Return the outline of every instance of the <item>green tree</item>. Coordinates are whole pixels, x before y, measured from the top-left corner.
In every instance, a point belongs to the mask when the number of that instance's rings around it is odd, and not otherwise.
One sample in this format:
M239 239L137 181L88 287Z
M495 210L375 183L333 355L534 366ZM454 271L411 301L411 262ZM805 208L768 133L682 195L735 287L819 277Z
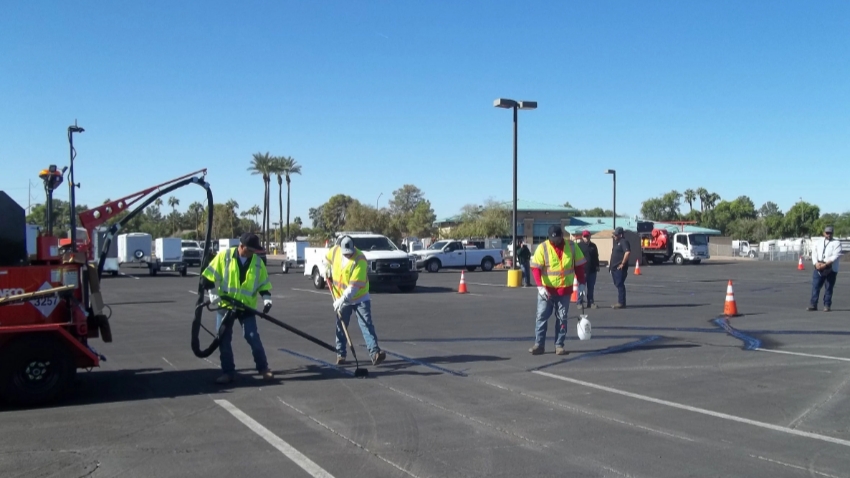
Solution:
M793 205L785 215L784 220L785 231L797 237L816 235L820 235L820 231L817 230L816 224L820 216L820 210L818 206L803 201L799 201Z
M695 191L697 197L700 201L700 211L705 213L706 209L706 203L710 193L708 192L706 188L700 187Z
M171 195L168 199L168 204L172 209L171 219L172 223L172 229L175 234L178 230L177 225L177 220L179 219L179 215L176 210L176 208L180 203L179 199Z
M773 202L769 201L761 206L758 212L759 217L763 218L775 215L783 215L777 204Z
M239 207L238 203L235 200L231 199L225 203L225 207L229 209L231 213L227 214L228 219L228 223L227 223L230 227L231 234L230 237L233 238L237 237L236 230L236 225L239 221L236 211Z
M682 194L675 190L665 193L661 198L652 198L647 200L642 203L641 214L644 218L651 219L657 221L669 221L678 220L680 216L679 210L681 206L681 201Z
M684 192L683 196L684 200L689 206L690 211L693 211L693 204L697 198L697 196L696 192L692 189L686 189Z
M298 164L296 160L291 157L280 157L276 159L276 169L279 187L281 184L281 174L284 177L287 185L286 223L287 225L286 240L291 240L291 236L289 231L290 215L291 176L295 174L301 175L301 165ZM281 211L282 209L282 200L281 202ZM281 217L281 223L283 220L281 215Z
M263 213L263 219L261 227L263 237L266 243L265 246L268 247L268 232L270 224L269 208L270 190L270 179L273 172L273 159L269 152L263 153L253 153L250 166L248 168L252 175L261 175L264 186Z

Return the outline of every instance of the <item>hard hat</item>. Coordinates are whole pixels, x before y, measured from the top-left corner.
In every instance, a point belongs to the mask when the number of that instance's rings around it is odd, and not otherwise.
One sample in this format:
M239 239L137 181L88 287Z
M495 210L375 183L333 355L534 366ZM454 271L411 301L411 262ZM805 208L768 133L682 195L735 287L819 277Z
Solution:
M586 315L581 315L578 323L577 324L577 333L580 340L587 340L591 338L591 324Z
M341 250L342 254L346 255L350 254L354 254L355 248L353 241L350 237L346 236L341 240L339 245Z

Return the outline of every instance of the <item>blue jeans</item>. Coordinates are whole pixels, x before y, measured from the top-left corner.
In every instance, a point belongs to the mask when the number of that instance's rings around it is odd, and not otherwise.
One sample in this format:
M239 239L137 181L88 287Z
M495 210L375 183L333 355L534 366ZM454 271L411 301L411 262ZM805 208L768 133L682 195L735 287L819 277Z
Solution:
M619 269L611 269L611 273L614 284L618 291L618 303L623 306L626 306L626 294L625 281L627 277L628 273L627 268Z
M586 292L587 297L586 301L587 307L594 303L594 289L597 277L597 272L592 272L586 273Z
M837 272L833 271L827 275L822 277L817 269L813 270L812 289L810 304L813 307L817 307L817 305L820 293L820 289L825 285L824 291L823 302L826 307L831 307L832 302L831 302L833 290L837 276Z
M368 350L371 356L380 350L378 346L378 341L371 317L371 301L368 300L355 305L348 305L341 308L340 313L340 317L351 336L351 331L349 326L351 315L356 311L358 322ZM345 357L347 343L344 331L338 321L336 321L336 348L338 355Z
M268 369L268 365L265 352L258 331L256 317L252 314L244 314L238 319L243 329L243 336L251 347L257 371L262 372ZM219 344L221 367L225 373L233 374L235 371L235 365L231 342L232 338L232 328L221 335ZM218 330L227 310L221 309L217 311L216 324L216 329Z
M520 265L522 272L523 277L524 285L529 286L531 286L531 279L530 264L528 263L521 263Z
M563 347L567 336L567 316L571 297L570 295L560 296L551 296L548 300L543 298L537 293L537 309L535 335L535 345L545 349L545 344L549 318L555 311L555 324L556 328L555 337L555 347Z

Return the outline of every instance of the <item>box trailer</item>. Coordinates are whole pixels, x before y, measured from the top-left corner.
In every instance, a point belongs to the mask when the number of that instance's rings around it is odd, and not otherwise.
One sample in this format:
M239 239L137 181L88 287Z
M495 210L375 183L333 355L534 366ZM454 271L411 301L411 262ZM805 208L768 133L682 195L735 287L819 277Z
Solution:
M129 233L117 235L118 243L118 260L119 264L132 264L141 265L146 264L151 260L152 250L152 235L145 233Z
M309 242L303 241L293 241L284 243L283 251L286 258L282 262L282 272L287 274L290 269L304 266L305 260L304 252L307 247L309 247Z
M154 276L160 271L178 272L182 276L187 276L187 265L183 262L182 239L178 238L157 238L155 241L155 249L151 260L148 265L150 275Z

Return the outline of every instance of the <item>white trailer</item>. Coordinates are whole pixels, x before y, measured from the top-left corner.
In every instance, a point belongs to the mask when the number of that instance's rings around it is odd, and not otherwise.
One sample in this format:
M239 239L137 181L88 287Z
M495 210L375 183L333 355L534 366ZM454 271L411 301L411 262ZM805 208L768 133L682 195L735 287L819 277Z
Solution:
M183 262L182 240L179 238L157 238L155 241L155 249L151 261L147 262L150 275L154 276L160 271L178 272L182 276L187 276L187 265Z
M119 264L134 264L139 265L146 264L151 260L152 252L152 235L145 233L129 233L117 235L118 249L118 260Z
M292 241L284 243L283 248L285 259L283 260L281 265L283 273L288 273L290 269L298 267L303 267L305 263L305 249L309 246L309 242L303 241Z

